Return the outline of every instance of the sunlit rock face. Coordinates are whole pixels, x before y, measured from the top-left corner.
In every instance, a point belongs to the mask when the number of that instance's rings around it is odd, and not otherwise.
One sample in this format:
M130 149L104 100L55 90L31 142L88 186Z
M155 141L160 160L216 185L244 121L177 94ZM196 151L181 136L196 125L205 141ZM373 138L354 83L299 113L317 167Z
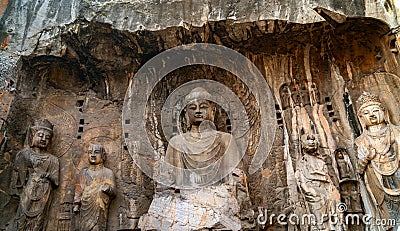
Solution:
M363 132L356 114L355 100L365 91L378 95L386 107L392 124L400 125L400 114L398 28L399 1L385 0L343 1L339 0L299 1L215 1L131 1L49 0L38 1L18 0L0 1L0 204L0 229L16 230L16 217L20 200L14 184L16 154L27 146L27 127L37 118L46 118L55 125L51 152L60 161L60 184L52 193L53 197L46 216L46 230L74 230L78 225L78 214L73 213L73 208L76 178L80 171L89 165L86 155L86 148L89 143L101 143L107 152L106 167L115 173L116 196L109 206L107 230L135 230L141 220L142 227L193 227L197 229L215 227L224 228L223 214L212 214L202 221L200 217L191 218L194 225L180 221L182 211L194 206L198 214L206 213L211 199L222 201L239 201L238 205L222 207L219 211L227 211L239 219L231 223L232 227L255 228L270 230L290 230L307 227L300 224L279 224L275 218L263 224L256 221L260 214L302 215L310 213L302 190L295 176L297 163L302 159L300 137L307 132L314 134L319 144L319 156L327 165L326 171L347 207L343 215L352 214L361 215L369 211L367 197L368 191L356 177L357 151L353 141ZM160 128L162 107L174 90L193 80L205 79L215 81L228 87L239 99L248 117L248 145L241 163L246 179L236 188L238 193L216 191L189 195L172 190L163 192L157 184L136 165L132 149L126 141L130 134L124 131L124 126L134 123L121 118L125 99L136 91L128 91L132 79L141 67L152 58L166 50L191 43L210 43L230 48L242 54L257 67L272 93L274 128L273 143L266 160L254 174L249 169L259 144L262 129L261 108L266 107L239 77L230 72L213 66L197 65L188 66L172 71L152 89L147 89L152 98L145 103L147 110L141 117L151 144L162 154L167 148L169 138L163 132L177 128L175 118L166 124L168 128ZM216 120L217 128L225 132L233 133L229 119L239 109L231 108L221 112ZM364 230L364 225L354 226L345 224L347 229ZM335 156L338 152L343 153L339 161ZM152 158L150 167L157 166ZM247 202L236 198L251 198ZM166 200L174 195L173 203ZM206 201L200 195L208 195Z

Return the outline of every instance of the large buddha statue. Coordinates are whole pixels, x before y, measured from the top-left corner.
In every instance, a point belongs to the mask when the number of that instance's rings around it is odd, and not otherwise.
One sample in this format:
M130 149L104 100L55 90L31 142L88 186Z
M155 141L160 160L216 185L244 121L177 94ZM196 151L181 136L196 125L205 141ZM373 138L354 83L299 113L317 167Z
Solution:
M164 166L169 166L163 173L170 172L169 187L174 188L156 194L147 214L142 217L138 227L144 230L156 229L161 230L197 230L205 228L216 228L234 230L239 230L241 226L239 215L241 201L238 202L236 189L238 184L245 185L245 173L237 167L240 161L240 156L235 139L231 134L219 131L214 127L215 105L211 100L212 96L204 89L199 87L192 90L184 99L184 111L187 131L172 138L169 143L166 153ZM167 219L169 222L168 226L164 226Z
M400 220L400 177L399 164L400 152L399 148L400 140L400 127L390 123L388 112L377 96L367 92L363 92L358 101L360 105L357 114L363 128L363 133L357 138L355 142L357 146L358 158L358 170L363 176L366 185L371 206L373 211L369 211L374 215L376 219L395 219L399 224ZM385 227L386 230L392 227Z

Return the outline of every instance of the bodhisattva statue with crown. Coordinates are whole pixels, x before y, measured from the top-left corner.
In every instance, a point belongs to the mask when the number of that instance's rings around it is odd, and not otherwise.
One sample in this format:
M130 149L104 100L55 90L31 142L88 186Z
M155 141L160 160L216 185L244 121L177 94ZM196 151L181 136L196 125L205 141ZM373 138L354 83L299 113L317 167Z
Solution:
M364 91L358 100L359 106L357 114L363 128L363 132L355 141L357 147L358 157L358 170L363 176L368 192L369 199L372 203L372 213L376 219L395 219L399 224L400 218L400 175L399 162L400 152L399 148L400 142L400 127L390 123L388 112L377 96ZM377 227L381 230L388 230L392 228L391 225ZM397 230L398 225L395 225L394 230Z
M28 140L29 146L17 153L15 161L15 167L13 181L13 185L20 196L20 201L17 213L15 226L13 230L19 230L40 231L45 229L47 212L51 202L52 190L59 185L59 162L57 158L47 151L49 145L53 134L53 125L46 119L40 119L35 121L30 128Z
M184 99L184 111L187 124L187 132L173 137L170 141L166 152L165 161L169 168L162 172L169 172L171 179L168 184L173 190L168 190L156 194L150 207L148 214L142 217L139 226L142 230L158 229L167 230L197 230L206 228L236 230L241 229L239 214L240 207L232 185L245 176L244 172L236 167L240 162L240 156L235 139L231 134L215 130L214 119L216 108L211 95L204 89L199 87L192 90ZM163 226L168 219L170 224Z

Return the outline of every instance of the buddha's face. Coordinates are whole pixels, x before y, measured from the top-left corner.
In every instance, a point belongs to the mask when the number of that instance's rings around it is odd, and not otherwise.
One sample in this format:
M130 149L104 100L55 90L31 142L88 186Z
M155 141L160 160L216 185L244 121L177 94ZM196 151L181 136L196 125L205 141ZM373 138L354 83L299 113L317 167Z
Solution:
M92 165L96 165L100 164L104 162L103 157L103 153L101 149L99 147L95 146L91 146L88 150L88 155L89 163Z
M301 136L302 145L302 149L306 151L307 152L315 152L318 148L318 142L316 138L313 134L305 134Z
M38 147L44 149L49 145L52 136L52 132L48 130L44 129L40 129L36 131L32 139L32 146L34 147Z
M213 117L214 109L213 105L207 100L199 99L201 100L194 100L189 103L186 107L186 110L187 116L191 124L194 125L199 126L202 122L207 120L212 121Z
M377 125L382 123L386 120L384 119L385 115L384 110L378 105L369 105L371 106L367 106L363 109L361 111L359 115L361 120L363 120L364 123L367 127Z
M344 159L343 153L340 151L337 153L337 159Z

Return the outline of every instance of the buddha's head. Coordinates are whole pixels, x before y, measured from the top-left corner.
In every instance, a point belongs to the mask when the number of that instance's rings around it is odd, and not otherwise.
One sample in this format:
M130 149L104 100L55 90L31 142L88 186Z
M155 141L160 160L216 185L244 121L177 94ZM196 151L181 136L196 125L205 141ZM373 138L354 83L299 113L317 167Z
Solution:
M30 141L30 146L32 147L36 147L42 149L47 149L51 141L51 140L53 133L53 124L50 123L47 119L41 118L42 119L35 120L31 127L30 126L31 131L30 132L31 136Z
M357 101L359 105L359 110L358 108L357 114L361 123L363 127L363 128L367 128L371 126L378 125L383 123L387 123L389 122L389 118L386 109L378 97L378 96L375 95L367 92L363 92Z
M87 151L89 163L92 165L98 165L104 163L106 160L106 154L105 150L102 145L98 144L89 144L88 150Z
M200 124L207 121L214 123L215 109L216 111L215 103L211 101L212 97L204 88L198 87L194 89L185 97L184 102L185 108L184 110L186 119L190 128L191 125L200 126Z
M316 153L317 149L318 151L319 143L317 138L314 134L310 133L306 133L301 136L301 145L303 152L313 154L311 153Z

